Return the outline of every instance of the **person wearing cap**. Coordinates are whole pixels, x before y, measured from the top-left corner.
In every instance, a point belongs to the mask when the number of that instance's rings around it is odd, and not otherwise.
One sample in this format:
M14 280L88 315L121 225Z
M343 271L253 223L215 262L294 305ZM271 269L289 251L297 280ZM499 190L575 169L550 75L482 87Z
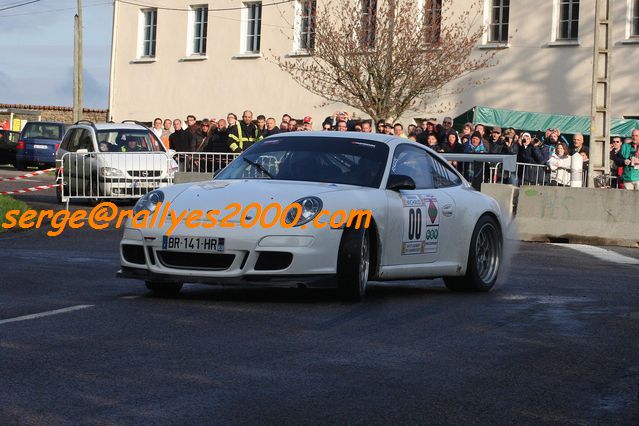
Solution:
M464 153L487 153L488 151L485 146L482 137L481 133L477 131L474 131L471 136L470 140L464 147Z
M196 133L194 137L196 142L195 152L203 152L208 143L209 139L210 122L209 119L204 118L202 121L199 128Z
M210 127L210 121L207 119L203 119L199 125L193 125L194 130L192 131L192 135L195 151L200 151L206 144L206 140Z
M313 130L312 129L312 119L310 116L306 116L303 120L303 126L304 130L309 131Z

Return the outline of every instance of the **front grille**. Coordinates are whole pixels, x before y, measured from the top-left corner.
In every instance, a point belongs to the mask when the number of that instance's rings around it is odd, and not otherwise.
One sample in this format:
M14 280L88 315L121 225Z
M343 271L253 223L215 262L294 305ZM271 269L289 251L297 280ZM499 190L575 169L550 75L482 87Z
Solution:
M161 176L162 172L161 170L128 170L127 172L130 176L137 177L149 178L152 177L157 177Z
M261 252L259 256L254 269L257 270L280 270L285 269L291 264L293 256L292 253L284 252Z
M235 254L207 253L182 252L178 251L157 251L156 253L159 260L166 267L178 269L190 269L211 270L220 271L228 269L234 261Z
M122 253L125 260L130 263L138 264L143 265L146 263L144 254L144 250L143 246L135 245L128 245L124 244L126 245L122 245Z

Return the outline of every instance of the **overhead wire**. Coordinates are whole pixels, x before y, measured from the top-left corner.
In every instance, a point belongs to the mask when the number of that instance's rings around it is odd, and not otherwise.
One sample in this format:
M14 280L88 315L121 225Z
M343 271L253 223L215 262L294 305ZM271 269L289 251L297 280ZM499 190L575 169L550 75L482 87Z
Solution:
M42 0L31 0L17 4L12 5L0 8L0 11L2 11L16 8L24 6L41 1Z
M140 7L144 7L155 8L159 10L179 11L183 11L188 12L193 10L189 8L175 8L146 3L142 3L129 0L114 0L114 1L122 3L136 6ZM238 10L242 10L246 8L244 5L239 7L219 8L208 8L209 12L228 11ZM296 0L282 0L271 3L262 4L262 8L272 6L288 3L294 2Z
M32 15L37 15L57 12L71 10L75 10L77 7L65 7L67 8L48 9L31 11L27 12L0 15L0 18L21 16ZM112 5L114 1L105 1L100 3L95 3L83 5L84 8L108 5Z

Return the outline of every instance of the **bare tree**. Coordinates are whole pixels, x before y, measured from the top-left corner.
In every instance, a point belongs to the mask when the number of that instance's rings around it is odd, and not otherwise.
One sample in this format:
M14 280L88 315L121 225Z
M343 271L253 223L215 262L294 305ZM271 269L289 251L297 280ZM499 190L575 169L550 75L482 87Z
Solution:
M494 51L476 52L474 48L483 35L484 29L478 22L480 5L473 2L453 0L446 2L445 17L442 21L442 0L380 0L379 6L376 0L327 0L318 5L313 1L302 1L305 26L314 21L314 34L306 28L302 45L311 56L301 58L289 58L274 56L273 61L303 87L329 101L342 102L366 113L374 119L394 119L409 111L414 111L442 93L442 89L449 83L492 65ZM456 9L455 4L462 5Z

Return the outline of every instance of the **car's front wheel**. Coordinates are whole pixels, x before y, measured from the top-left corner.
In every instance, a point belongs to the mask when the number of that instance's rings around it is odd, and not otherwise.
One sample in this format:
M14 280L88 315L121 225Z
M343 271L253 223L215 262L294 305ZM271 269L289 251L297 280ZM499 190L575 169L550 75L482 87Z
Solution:
M152 291L156 295L162 297L176 297L180 292L183 286L183 283L166 283L146 281L145 283L147 288Z
M370 269L370 241L368 229L363 228L357 229L351 229L347 228L341 240L338 254L337 271L338 286L342 299L349 301L359 301L364 297Z
M465 276L461 277L448 277L444 278L447 288L453 291L489 291L494 285L497 279L502 260L503 238L500 225L493 217L485 215L480 218L476 225L472 235L469 251L467 267Z

